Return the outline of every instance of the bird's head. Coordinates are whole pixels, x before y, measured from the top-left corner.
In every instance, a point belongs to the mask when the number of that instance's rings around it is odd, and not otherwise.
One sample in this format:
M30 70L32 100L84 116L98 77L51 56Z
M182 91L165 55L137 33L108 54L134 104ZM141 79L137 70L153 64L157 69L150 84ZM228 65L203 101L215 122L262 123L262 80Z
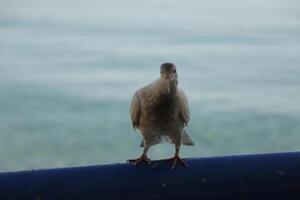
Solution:
M177 89L177 83L178 85L177 76L176 68L175 64L171 63L163 63L160 68L161 78L162 81L164 86L163 88L165 88L165 92L168 94L175 94Z
M177 79L177 77L176 66L172 63L163 63L160 68L161 78L168 80Z

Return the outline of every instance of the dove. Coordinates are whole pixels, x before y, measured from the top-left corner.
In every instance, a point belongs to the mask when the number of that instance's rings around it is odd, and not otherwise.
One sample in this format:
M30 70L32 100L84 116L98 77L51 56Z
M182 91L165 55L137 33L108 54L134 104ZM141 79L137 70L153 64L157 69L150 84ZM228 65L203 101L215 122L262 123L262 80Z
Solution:
M188 124L190 118L190 114L188 100L184 92L178 88L178 77L175 64L171 63L163 63L160 67L160 78L145 86L136 91L133 96L130 107L130 113L133 129L139 129L143 137L140 146L144 148L141 156L137 159L127 160L135 166L140 163L143 162L147 164L151 164L150 160L147 156L147 152L151 146L164 142L168 142L175 145L175 156L167 160L172 161L172 165L171 169L173 170L178 162L182 164L185 168L188 166L186 162L179 157L179 153L181 144L188 145L194 145L194 143L189 136L185 129Z

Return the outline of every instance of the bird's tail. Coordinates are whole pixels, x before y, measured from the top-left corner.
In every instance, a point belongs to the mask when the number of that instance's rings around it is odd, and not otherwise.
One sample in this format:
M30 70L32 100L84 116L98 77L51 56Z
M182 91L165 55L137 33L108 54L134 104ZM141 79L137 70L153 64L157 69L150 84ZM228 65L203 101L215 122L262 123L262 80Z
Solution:
M185 129L184 131L181 138L181 143L185 145L194 145L194 143L187 133Z
M169 142L167 143L172 143L171 139L167 136L157 136L151 141L151 145L155 145L160 143ZM140 144L140 147L144 147L144 140L143 138Z
M172 143L173 143L171 139L167 136L158 136L155 138L156 139L152 141L151 145L153 145L165 142ZM185 130L184 131L181 138L181 143L185 145L194 145L194 143L189 136ZM144 147L144 139L142 139L140 145L140 147Z

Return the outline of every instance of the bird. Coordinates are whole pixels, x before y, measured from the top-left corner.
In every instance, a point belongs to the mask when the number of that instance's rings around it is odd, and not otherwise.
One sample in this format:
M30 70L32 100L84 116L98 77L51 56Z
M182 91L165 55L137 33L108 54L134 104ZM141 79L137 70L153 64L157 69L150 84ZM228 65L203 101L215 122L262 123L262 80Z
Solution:
M190 118L190 111L187 97L183 91L178 86L178 76L175 63L163 63L160 67L160 78L137 90L132 97L130 108L130 113L132 124L134 130L139 129L143 137L139 147L144 147L142 155L138 158L129 160L127 161L135 166L143 162L150 165L151 161L147 156L147 152L151 146L164 142L168 142L175 145L175 153L174 157L165 160L172 161L172 170L176 168L177 163L181 163L184 167L188 167L187 163L179 157L179 153L181 144L188 145L194 145L194 143L186 131L186 126L188 125Z

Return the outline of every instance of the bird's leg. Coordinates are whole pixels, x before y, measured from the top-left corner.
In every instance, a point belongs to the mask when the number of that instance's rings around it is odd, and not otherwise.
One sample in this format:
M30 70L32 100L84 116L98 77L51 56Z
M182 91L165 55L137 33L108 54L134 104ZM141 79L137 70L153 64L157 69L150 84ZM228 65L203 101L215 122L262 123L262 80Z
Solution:
M179 153L180 145L176 145L175 149L176 147L176 149L174 157L169 159L169 160L173 161L173 163L171 169L172 170L174 170L176 166L176 165L178 162L182 164L184 167L188 167L187 163L182 159L179 157Z
M145 146L143 152L143 153L139 158L135 159L128 160L127 162L131 163L135 166L140 163L143 162L144 162L149 165L151 164L151 162L149 158L147 156L147 152L150 146L146 145Z

